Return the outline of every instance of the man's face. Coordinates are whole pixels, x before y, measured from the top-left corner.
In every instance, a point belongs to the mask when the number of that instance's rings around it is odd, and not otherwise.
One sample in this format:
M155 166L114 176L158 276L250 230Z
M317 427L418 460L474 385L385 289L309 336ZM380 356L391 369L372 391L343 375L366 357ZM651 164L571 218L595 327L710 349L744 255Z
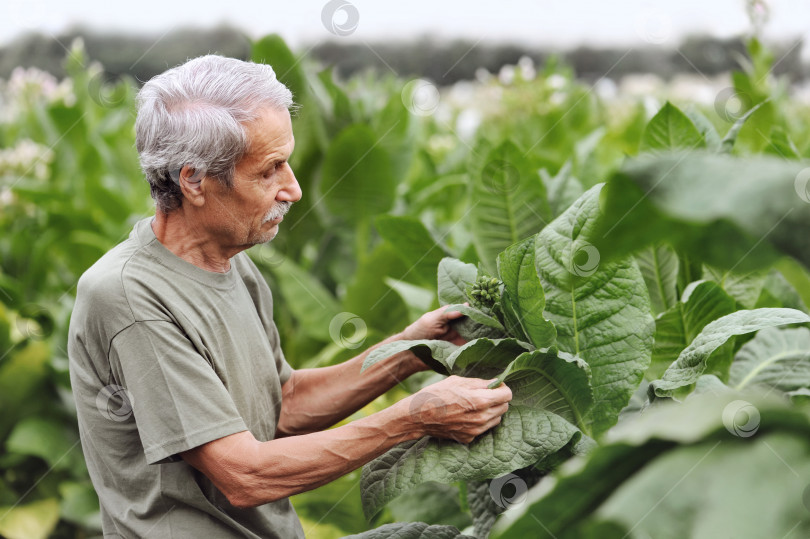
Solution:
M249 144L247 154L237 163L232 188L228 189L215 181L211 185L211 198L206 197L206 206L210 200L212 216L218 235L222 236L223 243L236 246L247 247L272 240L278 232L278 226L292 203L300 200L302 193L288 161L293 150L294 144L290 115L285 109L266 108L262 110L259 118L246 126Z

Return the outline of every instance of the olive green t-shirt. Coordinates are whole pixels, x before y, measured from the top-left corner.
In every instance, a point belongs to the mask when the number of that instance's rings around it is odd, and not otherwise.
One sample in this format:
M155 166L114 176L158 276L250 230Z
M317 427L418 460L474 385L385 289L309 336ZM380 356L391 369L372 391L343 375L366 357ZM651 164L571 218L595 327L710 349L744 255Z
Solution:
M137 223L129 238L106 254L80 278L69 333L70 376L77 407L81 441L92 481L100 499L104 537L209 538L229 537L303 538L302 526L287 498L252 509L236 509L206 476L185 462L178 453L247 429L260 441L273 440L281 409L281 386L293 372L281 352L278 332L272 318L273 307L270 289L245 252L232 257L228 273L208 272L174 255L156 239L149 218Z

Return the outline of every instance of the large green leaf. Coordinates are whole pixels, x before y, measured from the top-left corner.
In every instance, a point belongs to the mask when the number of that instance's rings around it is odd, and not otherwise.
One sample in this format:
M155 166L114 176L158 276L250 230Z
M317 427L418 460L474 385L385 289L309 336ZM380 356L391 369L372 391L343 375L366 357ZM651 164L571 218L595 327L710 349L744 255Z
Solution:
M461 538L474 539L470 536L461 534L458 529L452 526L436 525L431 525L421 522L411 522L407 523L399 522L397 523L387 524L378 528L358 534L346 536L345 539L388 539L392 538L401 539L463 539Z
M433 286L436 281L436 267L446 255L445 251L433 238L422 222L417 218L406 216L381 215L376 218L375 223L379 234L394 247L399 257L404 261L408 268L403 278L409 281L419 284Z
M477 480L498 476L526 466L555 453L571 441L577 441L579 436L575 425L584 425L584 417L593 402L589 381L587 365L581 360L565 355L558 357L556 351L534 351L521 354L509 364L503 375L514 396L500 426L478 438L468 446L445 440L427 437L415 442L401 445L365 466L363 476L364 505L370 518L389 501L411 488L426 481L450 482ZM522 348L515 340L491 341L480 339L459 348L444 360L448 371L465 376L490 377Z
M588 191L564 213L539 233L536 242L535 264L546 296L546 314L557 329L557 342L560 349L585 360L591 368L595 403L589 419L594 434L602 433L616 422L619 411L626 406L649 364L653 341L654 322L651 315L647 288L638 268L632 258L610 262L600 261L598 251L589 243L599 211L598 199L601 186L596 186ZM586 260L579 260L585 254Z
M694 282L685 290L683 300L656 318L655 344L649 376L658 378L666 369L710 322L735 311L735 301L715 283L710 281Z
M532 343L538 348L546 348L554 344L556 337L556 330L551 322L544 317L545 297L541 283L535 268L535 235L508 248L498 256L497 262L499 275L505 286L501 302L505 321L511 334L523 338Z
M368 355L363 365L363 370L392 355L407 350L412 351L438 372L447 375L453 374L469 377L491 378L500 375L518 356L527 351L528 346L514 339L491 340L486 338L479 338L460 346L441 340L427 340L397 341L379 346Z
M495 274L495 259L501 251L537 232L550 220L551 215L544 186L536 169L532 167L521 150L508 140L494 149L487 155L487 162L479 173L473 177L471 189L471 205L468 217L476 250L484 266L490 274Z
M766 157L737 158L694 151L693 152L641 157L627 162L608 182L603 195L603 214L594 243L605 258L624 255L650 244L666 240L696 259L721 269L745 272L765 267L776 259L775 247L805 263L810 263L810 236L795 231L810 229L810 213L806 209L806 194L799 174L807 164Z
M458 486L429 482L418 486L389 503L388 508L395 521L400 522L421 522L434 525L450 525L462 529L471 524L471 516L461 508L461 496Z
M500 377L514 393L513 401L519 404L537 407L556 413L582 430L588 430L584 419L593 404L593 392L590 386L590 369L583 360L553 349L548 351L538 350L521 354L511 363Z
M538 487L529 491L527 501L508 513L496 524L492 539L531 537L569 539L584 537L653 537L657 538L766 537L805 537L810 531L810 515L805 506L806 477L810 470L807 454L810 449L810 424L806 413L788 408L783 400L740 402L735 394L694 398L681 405L655 407L635 420L626 422L612 430L603 445L593 450L580 464L557 472L553 489ZM739 410L742 404L758 410L757 437L735 436L726 410ZM593 525L612 521L621 533L588 535L586 531ZM784 488L773 490L773 477L784 481ZM762 507L772 508L763 514Z
M526 352L529 346L514 339L501 339L493 340L486 338L481 338L469 342L459 347L444 359L439 359L449 373L467 377L488 378L496 377L509 370L517 357Z
M646 283L650 297L653 314L661 313L675 306L678 300L677 287L679 260L676 252L669 246L665 244L648 247L637 253L635 257L642 275Z
M327 151L323 167L318 202L325 205L331 213L350 223L364 223L377 214L385 213L392 207L395 197L396 183L389 154L380 146L380 140L367 125L357 124L348 127L339 133L332 142Z
M676 391L695 383L707 368L707 361L713 352L734 335L742 335L766 328L788 324L810 322L810 316L800 311L783 308L763 308L759 309L738 311L718 319L708 324L703 330L667 370L661 379L653 382L650 389L658 397L671 397Z
M620 522L633 536L677 539L685 537L701 538L718 537L806 537L810 527L807 511L801 501L806 482L786 470L804 474L810 472L810 463L806 457L809 444L794 433L763 434L747 443L722 443L710 441L690 447L681 447L656 459L637 474L600 507L595 516L600 519ZM773 477L784 477L778 489L773 489ZM775 508L763 515L763 507ZM745 462L745 472L740 470L740 462Z
M505 337L505 330L499 321L492 316L474 307L462 304L446 305L446 311L457 311L462 313L474 322L487 327L491 328L497 332L496 335L499 337Z
M729 385L737 391L753 386L762 386L788 392L804 388L810 388L810 330L804 327L786 329L766 328L758 332L756 336L741 348L735 358L729 374Z
M690 119L679 109L667 101L665 104L647 125L641 139L640 151L648 151L669 150L679 148L686 148L690 149L704 146L703 137Z
M501 423L469 444L462 444L454 441L429 437L399 445L366 465L363 469L361 484L365 513L370 520L386 503L415 486L428 481L451 483L458 481L480 480L499 476L529 465L559 450L580 434L575 427L553 412L514 403L502 417Z
M441 340L401 340L381 345L371 351L364 361L362 368L364 370L385 359L393 355L407 350L411 351L436 370L445 374L449 374L445 365L446 359L448 357L460 347L447 341Z

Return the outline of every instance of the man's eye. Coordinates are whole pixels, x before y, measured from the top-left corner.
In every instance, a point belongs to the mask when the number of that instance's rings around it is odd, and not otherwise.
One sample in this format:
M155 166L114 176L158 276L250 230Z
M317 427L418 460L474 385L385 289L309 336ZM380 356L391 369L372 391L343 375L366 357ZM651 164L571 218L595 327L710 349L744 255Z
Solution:
M283 168L286 163L286 161L279 161L281 162L277 162L270 168L263 173L263 177L268 178Z

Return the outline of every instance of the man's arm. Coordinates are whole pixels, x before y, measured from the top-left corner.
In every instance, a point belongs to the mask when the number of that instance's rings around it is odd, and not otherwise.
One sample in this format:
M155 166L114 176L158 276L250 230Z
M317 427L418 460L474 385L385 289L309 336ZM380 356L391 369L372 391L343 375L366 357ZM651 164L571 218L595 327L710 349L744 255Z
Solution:
M361 374L362 365L369 353L379 345L403 339L444 339L461 345L464 341L450 328L450 321L463 315L457 311L445 312L443 307L424 315L401 333L387 339L352 359L341 364L328 367L295 370L282 388L282 409L277 431L279 436L297 435L320 431L341 421L416 372L426 370L427 366L410 351L402 352L376 364Z
M504 385L494 389L487 389L488 381L453 376L428 387L380 412L332 430L262 442L257 441L248 430L213 441L180 454L186 461L206 475L235 507L254 507L321 486L361 466L401 442L430 435L469 443L476 436L499 424L511 398L511 391Z

